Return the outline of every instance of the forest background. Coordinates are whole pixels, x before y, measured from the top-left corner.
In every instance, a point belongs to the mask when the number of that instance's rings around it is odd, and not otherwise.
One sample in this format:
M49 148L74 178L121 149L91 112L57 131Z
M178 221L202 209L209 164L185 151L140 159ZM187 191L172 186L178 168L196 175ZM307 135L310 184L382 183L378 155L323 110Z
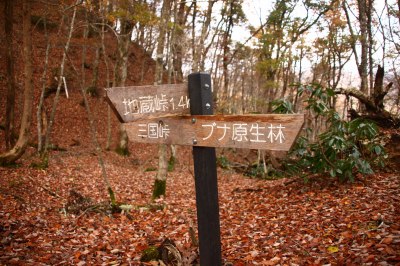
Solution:
M361 205L367 215L359 218L358 231L347 221L343 232L339 225L331 238L329 226L324 225L325 234L303 234L291 242L261 229L256 231L257 221L246 234L240 233L252 213L242 221L229 219L222 226L224 260L236 263L323 262L399 262L398 190L399 144L399 65L400 3L395 1L349 0L319 1L280 0L259 4L260 11L249 12L248 8L254 8L252 1L146 1L65 1L51 0L19 1L5 0L0 5L3 15L0 19L2 52L0 60L1 120L1 200L6 203L1 207L2 263L21 263L30 261L82 263L95 260L124 262L137 261L143 251L168 237L175 240L182 254L188 253L186 264L196 263L195 219L193 201L182 202L194 190L185 186L192 174L189 147L159 146L130 143L104 98L104 88L148 84L182 83L190 73L201 71L211 73L216 112L221 114L278 113L304 113L306 121L299 140L289 154L249 150L218 149L218 162L222 185L222 216L232 217L243 209L232 210L234 203L224 198L233 193L248 193L245 206L277 186L283 186L281 194L286 196L296 189L315 195L314 189L337 188L342 192L355 188L352 206L358 206L357 193L365 192L361 198L383 196L386 207ZM66 244L59 239L76 232L73 226L83 222L81 235L91 235L92 244L83 245L81 238ZM117 235L127 218L137 228L124 228L135 244L121 243ZM272 219L298 221L298 217L264 214L273 207L266 203L259 212ZM233 238L262 232L250 245L249 238L236 247ZM174 229L161 230L157 222L164 216ZM44 251L47 243L55 243L58 248L51 253ZM372 229L379 237L367 235L372 242L359 242ZM110 240L102 246L97 238L100 233ZM340 209L324 208L329 218ZM274 232L294 233L293 228L284 227ZM380 183L378 193L368 186ZM35 219L42 219L43 225L33 226ZM308 244L305 250L298 246L303 240ZM97 224L93 217L101 217L101 225ZM154 211L147 219L140 215ZM115 233L108 230L118 223ZM106 220L113 215L118 221ZM339 193L341 202L347 197ZM268 228L276 228L272 221Z

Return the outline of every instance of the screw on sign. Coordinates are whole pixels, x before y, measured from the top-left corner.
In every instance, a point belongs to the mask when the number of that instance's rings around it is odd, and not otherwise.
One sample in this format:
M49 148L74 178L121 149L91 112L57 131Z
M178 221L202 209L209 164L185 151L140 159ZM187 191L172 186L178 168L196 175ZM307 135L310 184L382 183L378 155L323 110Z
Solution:
M129 139L133 141L147 143L160 143L193 146L193 150L198 228L200 252L200 264L206 266L216 266L221 265L220 227L215 147L225 147L259 149L288 151L298 136L304 122L304 115L295 114L291 115L268 114L262 115L213 115L211 80L210 75L206 73L193 73L188 76L188 84L108 88L106 98L127 131Z

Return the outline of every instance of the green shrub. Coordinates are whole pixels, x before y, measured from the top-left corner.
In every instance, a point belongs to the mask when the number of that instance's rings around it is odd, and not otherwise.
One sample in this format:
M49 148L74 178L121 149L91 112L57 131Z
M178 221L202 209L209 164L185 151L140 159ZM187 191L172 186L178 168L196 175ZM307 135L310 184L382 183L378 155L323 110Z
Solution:
M145 169L145 172L148 172L157 171L157 168L152 166L148 167Z
M261 178L265 176L265 174L264 169L262 165L257 163L250 166L245 173L245 176L257 178Z
M268 165L265 170L263 165L258 163L256 163L248 167L248 168L244 174L244 175L249 177L263 179L267 180L271 180L278 179L283 177L283 172L279 170L275 169L270 165Z
M168 162L168 172L172 172L175 168L176 161L176 157L172 155L171 155Z
M341 119L339 114L329 106L334 96L333 90L325 89L318 85L311 85L302 89L308 90L312 94L307 101L307 109L312 110L316 116L322 116L327 119L328 127L326 131L318 135L316 140L312 143L305 137L300 136L290 154L298 160L291 167L292 172L298 171L301 169L315 173L329 173L332 177L336 177L343 181L353 181L356 173L364 175L373 174L373 166L383 167L385 158L387 157L383 147L379 141L379 131L376 125L371 121L360 118L350 121L345 121ZM310 133L313 129L307 129Z
M130 154L129 149L127 147L125 148L118 146L115 150L116 153L122 156L128 157Z
M292 103L284 99L279 99L278 100L274 100L271 104L273 109L272 113L283 114L290 114L294 113L294 109Z
M223 169L228 169L230 168L230 164L229 160L224 156L222 155L217 158L217 165Z
M43 170L48 168L49 165L48 158L47 156L43 158L42 157L40 161L36 161L31 163L30 166L31 167L35 169Z
M145 262L156 261L159 257L159 252L157 248L158 247L153 246L149 246L149 247L144 250L143 249L142 255L140 259L141 262Z
M99 91L97 87L95 86L90 86L85 89L87 90L85 90L88 95L92 97L97 97L95 98L99 97Z

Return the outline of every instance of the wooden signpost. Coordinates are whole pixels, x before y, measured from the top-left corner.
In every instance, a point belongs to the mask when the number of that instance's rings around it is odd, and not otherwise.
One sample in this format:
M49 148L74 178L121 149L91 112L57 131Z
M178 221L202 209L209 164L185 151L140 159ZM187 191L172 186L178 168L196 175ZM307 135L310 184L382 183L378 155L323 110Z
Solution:
M194 167L200 255L200 265L221 265L220 225L215 147L225 147L259 149L287 151L291 148L299 133L304 122L304 115L280 115L276 114L258 115L213 115L213 101L210 75L206 73L193 73L188 76L188 84L111 88L107 89L107 98L119 119L123 123L131 141L147 143L158 143L193 146Z

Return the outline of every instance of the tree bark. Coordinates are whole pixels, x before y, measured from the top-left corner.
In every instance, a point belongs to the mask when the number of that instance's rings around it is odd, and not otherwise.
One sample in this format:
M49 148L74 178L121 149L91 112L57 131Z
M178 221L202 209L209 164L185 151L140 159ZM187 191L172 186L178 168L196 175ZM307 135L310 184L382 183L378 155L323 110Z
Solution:
M381 103L372 97L369 97L359 90L355 89L349 89L339 88L334 92L337 94L342 94L347 96L351 96L359 100L366 108L367 113L360 115L354 110L351 111L350 115L352 118L363 117L375 121L379 125L386 128L396 127L400 125L400 119L386 110L385 110L383 106L377 105L376 102ZM386 90L385 96L392 85L390 84L386 86L385 92ZM384 95L382 94L379 96L382 97L382 103Z
M213 7L216 1L209 1L207 11L205 15L205 19L203 25L202 24L201 34L199 38L199 43L198 47L194 47L192 48L196 50L194 54L196 56L193 60L193 68L194 72L200 71L204 71L206 54L208 49L205 47L205 43L206 39L209 34L210 22L211 24L212 19L212 15Z
M186 3L182 1L183 2L179 3L178 10L176 16L177 26L176 24L175 35L174 49L173 62L173 70L175 74L178 81L182 81L183 79L183 74L182 70L183 62L183 46L185 35L184 30L186 22L186 18L187 18L185 11L186 5Z
M351 44L353 52L354 53L358 71L361 81L360 85L360 89L364 94L368 96L370 94L369 90L368 75L368 51L373 47L369 47L368 36L367 4L368 1L364 0L357 0L358 12L358 20L360 29L359 36L354 32L348 10L346 1L343 1L342 7L343 7L347 19L347 23L350 31L351 39ZM358 56L358 50L356 46L357 39L359 40L361 45L361 53L359 58Z
M114 86L124 86L127 76L128 63L129 53L129 49L131 41L131 36L133 28L133 24L125 18L121 18L121 26L120 33L118 37L118 46L117 61L115 66L114 77ZM116 148L117 153L124 156L129 154L128 145L128 139L127 134L121 125L119 135L119 141L117 149Z
M109 194L111 205L114 209L117 205L114 190L113 190L109 181L103 158L103 152L97 138L97 132L93 115L92 114L87 97L87 94L85 90L85 67L84 67L86 59L86 44L83 45L82 54L81 71L82 75L81 80L81 91L83 98L86 111L88 116L88 120L90 127L91 135L94 148L94 151L97 156L103 179L105 185ZM84 39L87 39L89 30L88 25L84 30ZM101 52L97 48L97 53ZM87 17L87 12L86 15Z
M165 43L165 37L170 14L172 0L164 0L163 4L161 16L161 20L159 26L159 35L157 45L156 53L157 59L156 59L155 82L157 84L161 84L163 79L163 62ZM158 153L159 157L158 169L157 174L155 177L152 199L156 199L166 195L166 184L168 165L167 152L167 148L166 144L160 144Z
M56 111L57 106L59 98L60 91L62 84L62 79L64 75L64 69L68 51L73 32L76 14L77 10L77 6L75 4L73 11L68 37L67 41L65 45L62 60L60 66L60 72L58 78L58 82L56 94L54 99L49 121L48 126L46 130L46 135L45 140L42 157L46 160L47 158L48 148L50 144L50 140L52 131L52 127L54 122ZM80 0L77 0L77 4L78 4Z
M31 26L31 2L31 0L23 1L23 48L24 70L25 75L24 80L24 102L23 111L20 130L18 139L16 143L12 149L5 153L0 155L0 164L6 164L13 163L21 157L25 151L28 144L29 139L30 135L30 129L32 117L33 95L33 85L32 78L33 74L32 69L32 49Z
M46 47L44 64L42 76L42 87L36 114L37 124L37 133L38 141L37 150L39 154L43 154L43 141L45 138L47 133L46 131L48 127L47 119L47 115L45 110L43 106L44 106L45 95L47 80L48 65L50 51L51 47L47 25L47 19L45 15L43 19L46 44ZM47 158L42 165L45 166L48 164Z
M46 86L46 82L48 65L48 61L50 50L50 43L46 25L46 20L45 23L45 28L46 44L47 42L45 56L44 68L42 78L42 88L38 106L36 116L37 114L37 119L38 141L38 153L42 153L43 151L43 139L46 134L45 130L43 135L43 129L46 130L47 128L47 116L45 111L43 108Z
M372 96L374 100L374 103L378 108L383 109L384 107L384 101L383 103L384 98L387 94L391 88L394 82L390 82L384 89L383 83L384 77L384 68L379 65L376 73Z
M110 86L110 69L106 51L104 39L105 31L104 26L105 22L104 17L102 21L101 34L101 49L100 49L102 53L106 69L106 87ZM110 105L107 105L107 135L106 150L110 150L111 144L112 135L111 124L111 109Z
M96 49L96 54L95 59L93 63L93 75L91 87L92 85L92 87L97 89L98 83L99 65L100 60L101 46L97 46Z
M227 14L226 21L226 28L224 29L222 45L223 53L223 63L222 61L223 69L223 90L222 97L224 101L228 99L229 99L229 89L230 81L228 67L229 63L231 62L230 57L230 45L232 34L232 30L234 25L233 22L233 6L234 4L232 0L226 4L230 6L225 7L226 9Z
M361 54L361 59L360 64L358 67L359 74L361 79L360 89L364 94L369 95L368 71L368 39L367 16L367 0L357 0L359 13L358 19L360 24L360 32Z
M13 139L14 133L14 117L15 95L15 82L14 71L13 48L12 38L13 28L13 12L14 0L6 0L5 3L4 16L5 14L5 30L6 52L6 62L7 84L7 101L6 106L5 129L5 141L6 149L8 150L12 147L14 143Z

